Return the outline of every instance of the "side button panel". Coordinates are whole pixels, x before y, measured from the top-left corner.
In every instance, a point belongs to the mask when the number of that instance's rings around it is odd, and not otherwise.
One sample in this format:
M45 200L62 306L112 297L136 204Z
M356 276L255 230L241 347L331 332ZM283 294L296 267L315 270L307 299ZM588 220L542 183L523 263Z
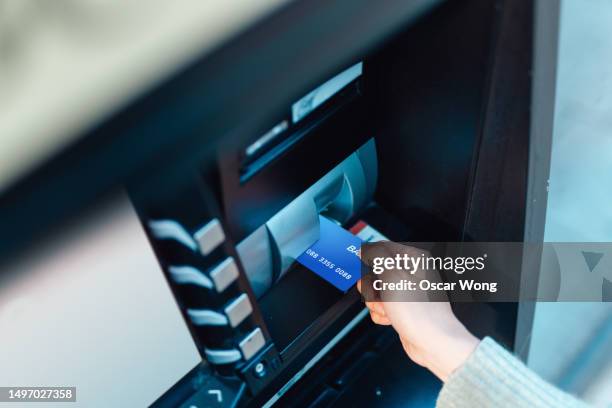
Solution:
M229 364L237 362L241 359L241 354L238 350L234 349L208 349L204 349L206 360L213 364Z
M187 265L179 266L170 265L167 269L168 269L168 273L173 281L178 284L191 284L202 287L208 289L213 289L213 282L208 277L195 267Z
M186 312L190 319L193 324L197 326L224 326L228 324L228 318L224 315L220 313L210 310L204 309L187 309Z

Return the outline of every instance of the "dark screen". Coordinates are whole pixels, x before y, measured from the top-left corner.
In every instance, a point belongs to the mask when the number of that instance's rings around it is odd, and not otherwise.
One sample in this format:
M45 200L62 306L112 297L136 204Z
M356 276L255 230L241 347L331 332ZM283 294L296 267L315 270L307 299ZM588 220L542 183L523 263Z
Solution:
M284 350L294 340L331 307L343 296L342 292L326 281L300 264L295 263L273 288L260 299L260 306L263 316L273 340L279 350Z

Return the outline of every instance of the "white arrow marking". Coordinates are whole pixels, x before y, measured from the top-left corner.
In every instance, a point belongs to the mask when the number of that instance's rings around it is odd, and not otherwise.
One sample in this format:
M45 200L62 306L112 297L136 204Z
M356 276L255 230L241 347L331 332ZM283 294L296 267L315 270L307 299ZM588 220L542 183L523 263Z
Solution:
M223 401L222 392L223 391L219 390L215 389L216 390L208 390L208 394L215 395L217 396L217 400L220 404Z

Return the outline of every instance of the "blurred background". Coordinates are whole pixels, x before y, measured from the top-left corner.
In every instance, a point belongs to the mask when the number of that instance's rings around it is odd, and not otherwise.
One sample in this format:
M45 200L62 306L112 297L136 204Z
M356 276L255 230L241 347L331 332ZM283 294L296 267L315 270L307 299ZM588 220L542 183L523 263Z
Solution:
M553 140L545 236L545 242L612 242L612 185L609 181L612 169L612 3L604 0L589 1L565 0L561 2L561 11ZM541 302L536 307L528 364L545 378L567 390L580 395L587 401L602 406L612 403L612 303L547 303Z

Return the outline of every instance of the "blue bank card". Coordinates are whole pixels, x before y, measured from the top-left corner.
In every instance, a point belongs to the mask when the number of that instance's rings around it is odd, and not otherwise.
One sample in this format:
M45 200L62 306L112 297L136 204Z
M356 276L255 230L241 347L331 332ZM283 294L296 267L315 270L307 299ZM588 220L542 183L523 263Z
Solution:
M361 277L361 267L359 253L362 240L323 216L319 216L320 220L320 238L309 248L297 258L297 261L344 292L348 291Z

